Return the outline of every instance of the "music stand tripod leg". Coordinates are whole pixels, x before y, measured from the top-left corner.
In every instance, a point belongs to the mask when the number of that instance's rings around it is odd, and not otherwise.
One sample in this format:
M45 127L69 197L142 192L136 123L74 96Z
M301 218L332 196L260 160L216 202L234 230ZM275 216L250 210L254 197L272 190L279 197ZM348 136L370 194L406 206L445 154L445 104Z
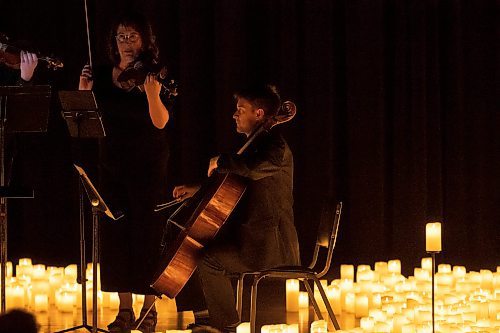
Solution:
M97 327L97 267L99 243L98 242L99 237L97 209L93 206L92 209L93 232L92 251L93 283L93 307L92 312L93 318L92 326L88 325L87 319L86 276L85 234L84 199L84 191L81 178L79 178L81 181L79 181L80 203L80 276L82 288L82 324L74 327L55 332L56 333L63 333L77 330L83 328L93 333L100 332L108 332L108 331Z

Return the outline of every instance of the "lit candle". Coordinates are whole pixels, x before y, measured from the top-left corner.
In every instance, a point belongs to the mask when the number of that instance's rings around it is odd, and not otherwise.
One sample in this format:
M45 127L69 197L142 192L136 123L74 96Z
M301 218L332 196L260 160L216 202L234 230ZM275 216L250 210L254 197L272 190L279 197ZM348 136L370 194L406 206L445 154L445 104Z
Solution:
M345 311L349 313L355 313L355 306L356 294L353 292L347 292L345 298Z
M452 271L455 278L456 280L465 278L466 274L466 268L463 266L453 266L453 270Z
M451 267L451 265L447 264L439 264L438 267L438 272L441 273L450 273L452 272Z
M372 332L375 322L373 318L369 317L364 317L360 319L360 328L361 328L366 332Z
M380 274L386 274L388 271L388 263L386 262L376 262L374 268L375 272L378 272Z
M442 250L441 239L441 223L437 222L433 223L427 223L426 226L426 251L429 252L439 252Z
M12 285L7 287L6 288L6 306L9 308L24 308L25 306L25 290L22 286L18 285Z
M421 258L421 265L422 269L429 271L432 271L432 259L431 257Z
M309 306L309 296L307 292L299 292L298 305L299 308L308 308Z
M368 316L368 309L369 311L368 302L368 296L365 294L357 294L355 298L355 316L358 318Z
M72 264L70 265L69 265L64 268L64 273L65 279L69 282L76 282L77 277L78 273L78 268L76 264Z
M236 329L236 333L250 333L250 323L248 322L242 322L242 323L238 325Z
M56 306L60 312L72 312L74 307L76 304L76 297L75 293L71 292L64 291L60 291L55 295L57 295L56 302Z
M299 305L299 281L295 279L289 279L287 280L286 281L286 311L293 312L294 312L298 311Z
M287 325L287 328L286 333L299 333L299 328L298 324L289 324L291 325Z
M340 266L341 279L345 279L354 280L354 266L352 265L348 265L344 264Z
M34 305L33 310L36 312L47 312L48 310L48 296L45 294L38 294L40 295L35 295L34 300Z
M485 269L481 269L480 271L481 277L481 289L492 289L493 287L493 273L489 270Z
M46 270L45 265L39 264L35 265L34 265L32 269L32 278L35 279L44 279L45 277Z
M318 321L313 321L311 324L310 333L327 333L327 322L324 320L316 320Z
M327 289L327 296L330 303L334 312L334 313L339 314L342 312L341 291L340 287L336 285L329 285Z
M401 272L401 261L399 260L390 260L388 263L388 271L392 273L395 273L400 274Z
M391 326L388 324L384 322L376 322L373 328L373 331L379 333L390 333L391 331Z
M402 333L402 330L403 326L409 324L410 322L406 316L398 314L397 314L393 316L393 333Z

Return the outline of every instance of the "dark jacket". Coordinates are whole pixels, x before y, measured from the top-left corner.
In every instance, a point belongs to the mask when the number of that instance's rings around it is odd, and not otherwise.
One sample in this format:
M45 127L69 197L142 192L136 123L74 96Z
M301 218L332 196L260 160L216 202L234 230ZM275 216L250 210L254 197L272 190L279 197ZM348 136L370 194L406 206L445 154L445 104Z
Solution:
M300 263L298 240L294 224L293 211L293 155L284 138L274 129L268 133L262 134L247 149L242 155L232 154L223 154L219 157L217 171L221 173L233 173L247 178L248 182L246 191L235 209L228 222L231 227L232 241L237 241L241 259L252 269L264 269L284 265L296 265Z

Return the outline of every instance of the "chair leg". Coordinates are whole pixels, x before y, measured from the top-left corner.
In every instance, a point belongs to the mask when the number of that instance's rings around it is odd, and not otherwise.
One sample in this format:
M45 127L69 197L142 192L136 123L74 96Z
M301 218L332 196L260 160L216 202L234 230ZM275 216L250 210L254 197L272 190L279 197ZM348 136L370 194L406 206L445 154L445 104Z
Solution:
M336 317L330 304L326 294L319 280L315 277L314 276L314 281L317 285L322 298L324 302L331 321L333 323L335 330L340 330L340 327L337 321Z
M314 296L314 292L309 283L309 281L306 277L303 281L304 284L309 296L309 300L311 301L315 312L318 317L319 320L323 320L323 317L318 305L316 301Z
M243 299L242 301L243 294L244 282L245 274L241 274L238 280L237 284L237 288L236 303L239 320L241 323L242 321L242 307Z
M256 324L257 304L257 289L260 278L259 276L254 276L253 283L251 289L251 299L250 320L250 333L256 333Z

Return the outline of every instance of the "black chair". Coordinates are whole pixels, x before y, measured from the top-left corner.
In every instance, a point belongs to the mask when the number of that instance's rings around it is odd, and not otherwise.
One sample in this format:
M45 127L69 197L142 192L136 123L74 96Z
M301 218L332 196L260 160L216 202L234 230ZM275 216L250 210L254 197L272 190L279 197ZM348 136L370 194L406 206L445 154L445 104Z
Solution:
M286 266L260 271L242 273L239 278L237 288L237 310L241 321L242 318L242 301L244 281L247 276L253 277L253 281L251 289L250 326L250 332L255 333L256 329L257 299L258 283L265 278L292 279L297 279L303 282L318 318L322 321L323 317L314 296L314 292L310 285L310 281L316 284L327 310L329 317L333 324L336 330L341 330L324 290L319 280L329 271L337 236L342 208L342 202L339 202L334 210L335 202L328 200L324 205L321 216L316 243L311 263L308 267L300 266ZM325 263L320 272L316 270L318 262L318 256L321 248L327 248Z

